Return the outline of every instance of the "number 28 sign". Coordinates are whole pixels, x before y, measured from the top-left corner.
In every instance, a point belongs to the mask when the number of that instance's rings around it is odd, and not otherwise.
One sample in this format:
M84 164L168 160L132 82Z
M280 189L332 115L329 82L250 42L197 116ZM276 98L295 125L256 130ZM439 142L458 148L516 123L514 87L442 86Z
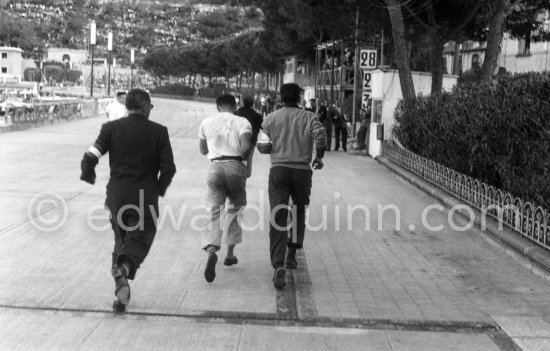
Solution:
M372 69L376 68L377 58L377 51L375 50L361 50L360 53L360 68L365 69Z

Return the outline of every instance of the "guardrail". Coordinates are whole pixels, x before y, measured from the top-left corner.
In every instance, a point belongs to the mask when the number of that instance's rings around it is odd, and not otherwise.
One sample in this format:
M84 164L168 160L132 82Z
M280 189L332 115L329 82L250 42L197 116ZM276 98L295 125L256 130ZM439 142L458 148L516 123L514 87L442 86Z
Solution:
M550 251L550 212L541 206L537 206L530 202L514 196L509 193L468 176L412 152L390 140L383 141L382 155L387 158L421 177L474 207L518 233Z
M96 116L105 112L105 108L114 98L102 98L100 99L90 99L64 100L30 103L29 104L23 103L5 103L0 111L0 120L4 126L10 126L18 129L27 125L45 123L49 122L54 124L56 121L67 120L77 118L83 118Z

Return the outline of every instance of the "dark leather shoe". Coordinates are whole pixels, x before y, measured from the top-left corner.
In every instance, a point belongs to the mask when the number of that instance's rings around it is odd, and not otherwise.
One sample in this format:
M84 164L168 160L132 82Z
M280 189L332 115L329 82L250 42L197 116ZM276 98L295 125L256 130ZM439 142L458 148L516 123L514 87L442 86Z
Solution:
M112 268L111 273L115 281L115 295L120 303L123 305L127 305L130 301L131 293L129 285L124 267L115 264Z
M273 280L274 286L277 289L281 289L285 287L286 285L285 274L286 276L286 271L284 267L279 267L275 269Z
M224 261L224 265L227 266L231 266L238 263L238 260L236 256L232 256L234 257L226 257Z
M205 276L206 281L210 283L214 281L216 275L215 270L215 266L218 260L218 258L215 252L210 252L207 260L204 274Z
M296 269L297 267L296 252L294 251L289 251L286 257L285 264L285 268L290 269Z
M118 299L115 299L113 303L113 309L115 313L125 313L126 311L126 307L124 304L120 303Z

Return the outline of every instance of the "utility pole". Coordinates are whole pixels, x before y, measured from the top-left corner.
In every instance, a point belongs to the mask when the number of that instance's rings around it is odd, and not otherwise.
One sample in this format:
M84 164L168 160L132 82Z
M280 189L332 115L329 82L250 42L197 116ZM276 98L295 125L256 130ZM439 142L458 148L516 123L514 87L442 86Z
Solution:
M91 55L91 75L90 82L91 80L90 87L90 96L93 97L94 74L93 70L94 64L94 50L96 42L96 25L95 21L92 21L90 27L90 35Z
M334 48L335 44L333 40L332 42L331 53L331 71L330 90L330 99L331 104L334 104L334 77L334 66L335 62L334 57Z
M133 83L134 83L133 79L134 61L134 48L131 48L130 60L131 62L131 75L130 90L134 89L133 88Z
M358 26L359 28L359 6L360 5L356 4L356 10L355 33L355 48L354 71L354 86L353 95L352 118L352 133L354 137L356 134L357 112L357 101L359 94L358 92L360 83L362 77L360 77L359 60L360 60L359 55Z

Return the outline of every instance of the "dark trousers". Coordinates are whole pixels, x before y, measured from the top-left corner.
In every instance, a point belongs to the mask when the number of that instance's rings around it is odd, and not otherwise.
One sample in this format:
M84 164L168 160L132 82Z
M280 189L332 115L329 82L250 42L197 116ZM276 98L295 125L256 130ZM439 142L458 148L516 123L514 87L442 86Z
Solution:
M327 141L326 150L331 150L332 141L333 123L328 117L324 124L326 131L327 137Z
M305 216L306 208L309 204L312 184L312 171L307 169L295 169L281 166L271 167L269 178L269 184L268 188L270 204L270 255L272 266L276 268L283 266L285 261L285 255L287 247L299 249L303 247L305 231ZM291 211L288 207L290 198L292 201ZM291 221L289 222L289 211Z
M345 150L343 151L347 151L347 139L348 135L347 130L347 125L344 124L344 126L335 126L335 150L338 150L340 147L340 137L341 135L342 147Z
M357 145L358 149L366 149L367 147L367 141L369 125L368 121L362 121L359 129L357 132Z
M156 226L155 219L150 216L146 216L142 214L143 218L140 222L140 214L134 209L126 209L117 220L117 211L111 211L111 223L114 233L115 242L112 257L112 264L122 264L125 260L130 262L132 266L128 279L134 279L137 270L147 255L153 242L156 232Z

